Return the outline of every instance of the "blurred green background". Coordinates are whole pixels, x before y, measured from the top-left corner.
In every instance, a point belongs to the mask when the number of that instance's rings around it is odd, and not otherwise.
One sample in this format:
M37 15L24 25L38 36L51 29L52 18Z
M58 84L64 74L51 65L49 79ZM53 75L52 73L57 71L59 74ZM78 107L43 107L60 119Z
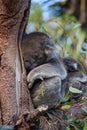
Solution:
M87 72L87 0L32 0L31 9L30 13L29 22L27 26L26 33L29 33L35 31L41 31L51 35L52 36L53 36L55 44L59 44L61 47L62 48L61 55L66 56L71 56L77 59L81 62L85 69L85 72Z

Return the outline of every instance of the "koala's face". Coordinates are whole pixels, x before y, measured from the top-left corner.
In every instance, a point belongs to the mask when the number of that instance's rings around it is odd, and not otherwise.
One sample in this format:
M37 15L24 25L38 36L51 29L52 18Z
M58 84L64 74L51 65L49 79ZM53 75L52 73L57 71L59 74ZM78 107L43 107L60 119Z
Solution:
M84 83L87 82L87 77L85 73L84 72L82 65L75 59L71 57L67 57L62 59L64 60L63 61L66 67L69 77L69 79L74 81L75 80L79 81Z

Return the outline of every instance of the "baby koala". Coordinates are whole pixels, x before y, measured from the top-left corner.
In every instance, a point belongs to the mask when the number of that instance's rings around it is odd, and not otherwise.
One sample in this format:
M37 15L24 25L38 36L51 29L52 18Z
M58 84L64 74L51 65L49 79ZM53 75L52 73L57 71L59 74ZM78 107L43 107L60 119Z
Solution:
M31 72L29 71L36 67L45 63L49 60L51 54L54 50L57 54L58 53L59 47L60 46L55 45L51 37L48 35L44 33L40 32L33 32L29 34L27 34L23 37L22 44L22 50L24 61L25 66L27 73Z
M69 80L74 80L72 81L77 80L83 83L87 82L87 76L85 73L84 75L84 70L81 64L75 59L71 57L65 57L64 59L63 57L63 62L66 67L66 69L68 73ZM73 77L73 78L72 79L72 77Z
M74 87L74 88L76 88L82 91L82 92L81 94L79 93L79 94L76 93L76 94L75 93L72 93L73 97L82 97L84 95L84 93L86 93L87 92L87 87L86 86L87 86L87 75L84 73L84 70L81 64L79 63L79 61L76 60L77 60L71 57L65 57L63 58L63 62L65 65L67 72L68 73L67 78L63 81L63 83L62 83L62 89L66 89L65 91L68 91L70 86ZM65 86L67 86L68 88L66 89L66 87Z

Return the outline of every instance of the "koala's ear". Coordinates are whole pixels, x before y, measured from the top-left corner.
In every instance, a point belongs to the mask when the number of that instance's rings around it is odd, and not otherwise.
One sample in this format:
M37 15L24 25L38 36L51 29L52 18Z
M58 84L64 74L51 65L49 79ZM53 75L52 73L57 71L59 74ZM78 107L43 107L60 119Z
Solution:
M74 70L74 72L78 70L78 63L74 58L70 57L64 57L63 60L64 64L66 67L66 68L69 72L73 72Z

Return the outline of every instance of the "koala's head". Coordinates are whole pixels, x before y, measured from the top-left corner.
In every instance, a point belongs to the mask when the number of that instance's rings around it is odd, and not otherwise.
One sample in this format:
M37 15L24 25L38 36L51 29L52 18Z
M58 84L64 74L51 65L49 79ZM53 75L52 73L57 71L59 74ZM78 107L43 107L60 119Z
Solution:
M22 41L22 49L23 55L25 66L25 68L30 69L30 70L33 69L33 68L45 63L48 60L58 52L58 46L55 45L53 41L52 37L51 37L48 35L44 33L40 32L33 32L31 33L27 35L26 34Z
M64 59L63 57L63 62L69 75L69 78L74 81L75 80L77 80L81 82L85 82L83 83L87 82L87 76L84 72L84 70L80 62L75 59L71 57L65 57Z

